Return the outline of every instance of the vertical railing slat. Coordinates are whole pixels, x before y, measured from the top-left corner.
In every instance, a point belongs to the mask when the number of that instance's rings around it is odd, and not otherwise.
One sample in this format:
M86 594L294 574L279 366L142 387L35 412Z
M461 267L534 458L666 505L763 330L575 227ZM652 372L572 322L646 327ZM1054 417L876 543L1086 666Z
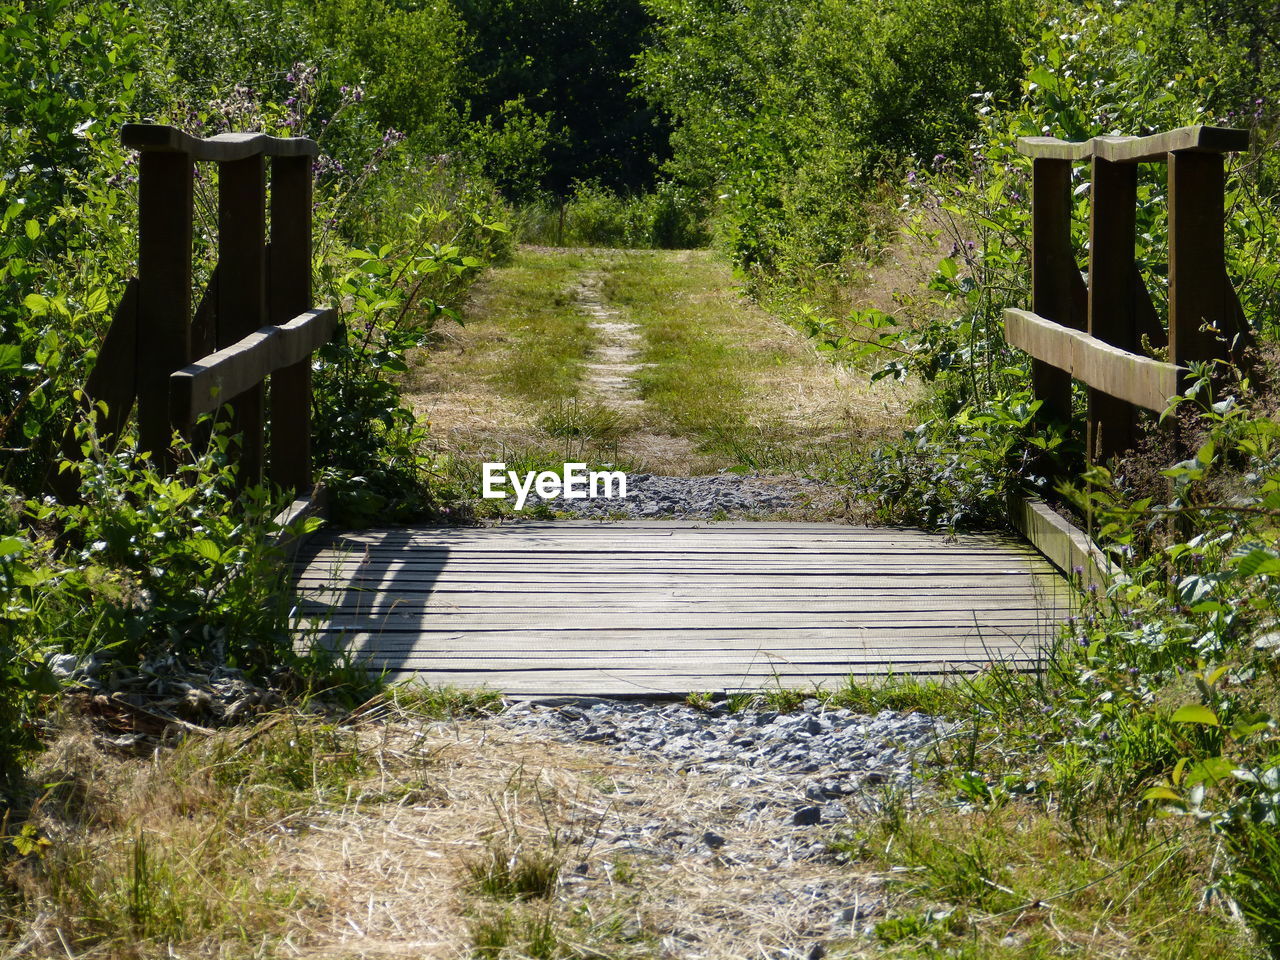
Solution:
M1085 329L1083 287L1071 240L1071 161L1036 158L1033 162L1032 217L1032 311L1039 315L1076 329ZM1032 382L1035 396L1042 401L1041 414L1046 419L1067 422L1071 419L1071 378L1067 373L1041 361L1032 360Z
M1223 336L1230 337L1236 322L1236 305L1225 269L1224 157L1219 153L1179 152L1169 154L1168 169L1169 201L1169 360L1183 366L1193 362L1206 362L1225 355Z
M216 343L219 348L229 346L266 324L266 192L265 161L262 155L219 163L219 281L217 290ZM264 388L260 385L242 394L232 402L232 431L242 435L240 454L240 482L247 486L260 482L263 474Z
M141 449L149 451L162 470L171 465L172 427L169 408L169 374L190 362L190 314L193 238L193 159L184 152L142 152L139 162L139 257L136 331L138 418Z
M1088 333L1099 340L1133 353L1139 352L1138 307L1134 278L1136 267L1135 248L1136 236L1137 164L1117 163L1095 157L1092 161L1089 274L1088 293ZM1137 437L1137 411L1132 404L1094 389L1089 389L1087 447L1091 461L1104 462L1133 448Z
M312 171L310 157L278 157L271 161L271 235L269 289L269 321L275 324L284 323L311 307ZM280 487L302 493L308 492L312 484L310 443L311 362L309 357L296 364L279 370L272 376L271 397L272 431L270 461L270 479Z

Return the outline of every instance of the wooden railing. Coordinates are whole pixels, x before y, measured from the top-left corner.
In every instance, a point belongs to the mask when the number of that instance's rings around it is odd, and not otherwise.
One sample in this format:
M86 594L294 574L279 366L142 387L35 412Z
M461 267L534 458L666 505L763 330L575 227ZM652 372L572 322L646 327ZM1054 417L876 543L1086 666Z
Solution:
M1071 419L1071 377L1088 386L1087 449L1091 461L1099 463L1133 448L1138 440L1138 409L1164 412L1170 399L1180 392L1189 363L1238 358L1248 339L1248 327L1226 271L1224 237L1224 154L1248 148L1248 131L1196 125L1146 137L1097 137L1079 144L1041 137L1019 139L1018 151L1032 158L1032 309L1004 311L1007 342L1031 354L1033 389L1044 416L1066 423ZM1167 164L1169 217L1168 322L1162 325L1135 260L1137 189L1137 164ZM1077 162L1090 164L1090 221L1087 281L1082 277L1071 244L1071 168ZM1167 360L1157 360L1140 353L1145 345L1167 351Z
M139 151L139 274L129 284L84 390L92 402L106 401L108 412L99 432L119 435L136 403L140 445L159 463L169 465L173 430L190 435L199 415L230 405L233 432L242 436L238 450L241 481L249 485L265 478L280 488L306 493L311 487L310 417L311 393L310 353L332 336L337 320L334 311L312 306L312 162L317 146L312 140L241 133L197 139L167 125L127 124L121 133L125 145ZM218 164L217 263L198 307L192 312L194 181L197 161ZM270 451L265 450L265 381L270 377Z
M1238 362L1249 340L1248 327L1225 267L1224 155L1248 148L1248 131L1196 125L1146 137L1097 137L1079 144L1041 137L1019 139L1019 152L1032 158L1032 310L1004 310L1006 340L1031 355L1033 390L1045 419L1071 423L1071 378L1084 382L1088 392L1086 448L1090 462L1101 463L1134 448L1139 440L1139 410L1161 413L1185 387L1189 364L1224 359ZM1167 164L1169 217L1168 324L1161 323L1136 262L1137 170L1140 163ZM1087 582L1104 583L1111 573L1110 564L1088 537L1040 502L1018 500L1011 504L1013 522L1063 571L1082 570ZM1071 244L1072 163L1090 163L1090 212L1087 280L1082 275ZM1165 352L1166 360L1145 355L1142 350Z

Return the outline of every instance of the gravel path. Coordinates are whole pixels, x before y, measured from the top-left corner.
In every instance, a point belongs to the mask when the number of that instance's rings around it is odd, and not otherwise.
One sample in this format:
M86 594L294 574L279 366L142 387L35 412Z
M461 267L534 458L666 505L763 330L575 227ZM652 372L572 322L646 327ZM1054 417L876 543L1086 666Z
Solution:
M817 698L805 701L798 712L781 714L760 708L731 712L723 701L707 711L677 704L583 699L562 702L513 703L494 722L520 737L606 751L649 772L645 783L685 782L688 795L681 804L650 804L620 788L613 812L594 828L597 856L606 862L627 856L673 882L664 894L661 884L649 890L650 900L679 903L682 920L663 940L664 955L678 958L748 956L784 960L816 960L826 956L829 943L867 943L889 906L882 879L857 869L831 850L831 839L866 823L891 795L919 800L927 792L921 774L935 743L953 734L956 725L928 716L887 711L865 716L843 709L827 710ZM735 945L707 948L725 928L735 929ZM750 949L739 939L754 930L771 932ZM583 864L581 879L570 874L565 885L572 898L576 880L588 878L594 869Z
M559 740L599 743L628 754L657 757L681 770L725 774L729 785L750 788L768 787L773 796L772 810L743 812L747 820L770 815L785 823L804 825L844 820L854 808L874 809L889 791L917 788L916 766L928 760L929 748L954 730L951 724L922 714L884 711L874 716L860 715L845 709L826 710L818 699L808 699L796 713L751 709L731 713L724 702L707 711L684 705L605 700L578 700L557 707L517 701L500 716L499 723L511 728L530 729Z
M616 499L566 499L562 496L543 499L531 490L526 508L542 503L559 512L582 518L680 518L701 519L747 515L756 516L793 511L808 507L818 500L830 500L831 488L817 481L804 478L725 473L706 476L667 476L644 473L627 474L627 497Z

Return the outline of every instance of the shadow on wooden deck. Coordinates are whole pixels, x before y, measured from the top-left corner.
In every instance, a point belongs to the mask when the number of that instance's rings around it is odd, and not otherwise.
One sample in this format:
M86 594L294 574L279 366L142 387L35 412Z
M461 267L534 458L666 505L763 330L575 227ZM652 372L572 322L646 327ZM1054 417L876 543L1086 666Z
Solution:
M311 543L296 561L301 636L309 632L331 648L349 650L373 669L463 686L487 686L516 695L681 696L695 690L731 691L775 686L802 687L893 673L939 674L974 671L995 660L1034 670L1070 606L1067 586L1031 546L1003 535L944 537L913 530L810 524L641 521L606 523L567 521L522 523L490 528L402 528L330 534Z

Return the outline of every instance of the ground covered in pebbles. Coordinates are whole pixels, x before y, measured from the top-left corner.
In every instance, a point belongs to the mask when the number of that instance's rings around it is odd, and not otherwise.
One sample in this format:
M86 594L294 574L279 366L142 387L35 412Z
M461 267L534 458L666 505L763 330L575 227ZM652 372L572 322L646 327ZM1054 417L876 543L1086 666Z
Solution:
M515 703L493 718L430 724L400 731L410 739L396 749L430 754L442 793L427 805L363 806L355 821L345 809L332 829L314 832L310 870L335 884L336 901L371 902L387 894L374 889L389 881L403 909L424 896L450 905L437 924L413 937L415 943L440 943L444 955L461 955L498 910L512 939L535 938L537 920L549 917L570 956L705 958L791 958L851 955L874 942L869 938L886 908L883 880L833 854L831 840L855 829L889 797L918 792L917 767L927 764L931 745L951 731L919 714L856 715L808 700L798 712L781 714L765 709L693 709L682 704L578 700L564 703ZM549 903L497 907L470 893L464 872L496 844L503 858L551 856L560 868ZM384 880L368 874L357 851L383 851L411 845L429 870L407 872L380 853ZM328 927L343 955L368 955L354 927L336 921ZM385 929L407 925L393 902L383 902Z
M642 519L675 518L701 519L805 515L824 515L838 506L840 491L813 479L795 476L741 475L726 471L715 475L695 476L668 476L646 473L627 474L626 497L568 499L564 495L541 499L534 490L529 493L528 507L544 505L558 513L574 517L600 519Z
M492 958L809 958L876 953L875 927L890 906L885 877L844 857L841 841L869 827L882 805L920 795L933 745L952 731L920 714L859 715L809 700L794 712L777 714L759 701L702 705L594 700L507 704L499 711L437 720L412 688L396 689L355 710L274 708L225 728L202 727L175 716L191 697L96 694L41 758L40 778L76 784L64 803L46 799L33 822L60 853L19 871L32 914L0 932L0 958L53 954L63 942L97 942L84 957L193 956ZM151 892L176 918L152 930L135 920L140 856L163 889ZM170 727L121 740L118 729L130 716Z

